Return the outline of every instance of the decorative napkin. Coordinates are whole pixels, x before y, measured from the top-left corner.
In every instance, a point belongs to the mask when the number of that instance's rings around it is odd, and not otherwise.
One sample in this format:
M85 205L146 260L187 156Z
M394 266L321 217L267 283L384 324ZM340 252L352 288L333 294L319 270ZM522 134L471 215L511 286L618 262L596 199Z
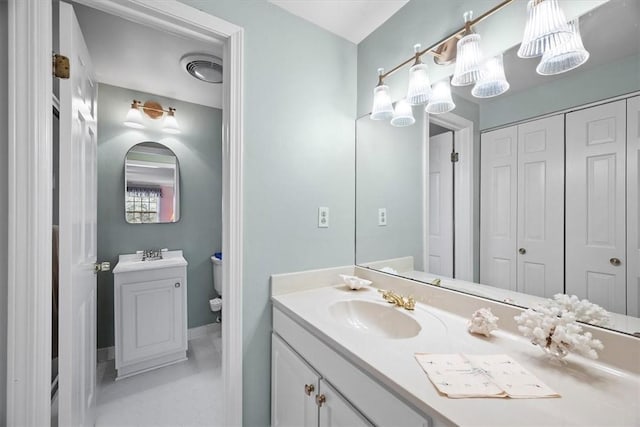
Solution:
M430 380L440 393L452 398L495 397L506 398L537 398L560 397L558 393L554 391L510 357L506 355L477 355L455 354L424 354L416 353L415 358L427 374Z

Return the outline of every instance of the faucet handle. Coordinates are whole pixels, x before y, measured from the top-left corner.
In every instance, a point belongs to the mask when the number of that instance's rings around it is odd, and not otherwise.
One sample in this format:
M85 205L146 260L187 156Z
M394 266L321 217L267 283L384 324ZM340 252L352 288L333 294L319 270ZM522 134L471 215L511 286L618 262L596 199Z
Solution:
M405 301L404 304L404 308L407 310L414 310L415 308L415 300L413 296L409 296Z

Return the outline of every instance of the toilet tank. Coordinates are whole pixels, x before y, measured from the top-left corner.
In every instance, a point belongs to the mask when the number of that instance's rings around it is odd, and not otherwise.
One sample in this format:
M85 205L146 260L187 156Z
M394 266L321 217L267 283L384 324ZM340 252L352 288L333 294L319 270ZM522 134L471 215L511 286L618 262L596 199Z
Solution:
M218 294L218 295L222 296L222 253L217 253L213 255L212 254L211 258L213 274L213 280L214 288Z

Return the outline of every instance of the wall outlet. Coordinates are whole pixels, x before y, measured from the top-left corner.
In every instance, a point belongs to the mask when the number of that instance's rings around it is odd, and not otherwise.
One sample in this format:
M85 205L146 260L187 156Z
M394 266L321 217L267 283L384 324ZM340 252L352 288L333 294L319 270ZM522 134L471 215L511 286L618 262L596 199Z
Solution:
M387 215L386 208L379 208L378 211L378 225L381 226L386 226L387 224Z
M318 227L321 228L328 228L329 226L329 208L327 207L319 207L318 210Z

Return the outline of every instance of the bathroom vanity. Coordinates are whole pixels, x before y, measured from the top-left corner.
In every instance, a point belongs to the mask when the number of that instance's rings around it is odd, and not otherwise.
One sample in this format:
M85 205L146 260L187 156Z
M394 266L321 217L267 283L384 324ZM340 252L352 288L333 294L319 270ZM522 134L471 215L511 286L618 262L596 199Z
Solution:
M126 377L187 359L187 278L186 269L188 264L180 250L162 252L162 259L142 260L142 254L120 255L118 264L114 269L115 347L115 364L118 380Z
M566 364L549 362L540 349L518 334L513 316L521 312L519 308L363 268L349 267L272 276L273 327L272 342L272 425L361 425L400 426L486 425L501 426L526 425L544 426L567 425L640 425L640 403L637 398L640 392L640 346L633 337L595 328L590 331L606 345L597 362L570 354ZM453 399L440 395L414 357L416 353L506 354L559 394L559 398L520 399L498 398L477 398ZM481 307L488 307L500 318L499 329L489 339L467 333L467 321L472 312ZM387 303L378 292L380 288L415 297L415 310L406 310ZM353 274L373 281L373 285L356 291L339 284L338 274Z

